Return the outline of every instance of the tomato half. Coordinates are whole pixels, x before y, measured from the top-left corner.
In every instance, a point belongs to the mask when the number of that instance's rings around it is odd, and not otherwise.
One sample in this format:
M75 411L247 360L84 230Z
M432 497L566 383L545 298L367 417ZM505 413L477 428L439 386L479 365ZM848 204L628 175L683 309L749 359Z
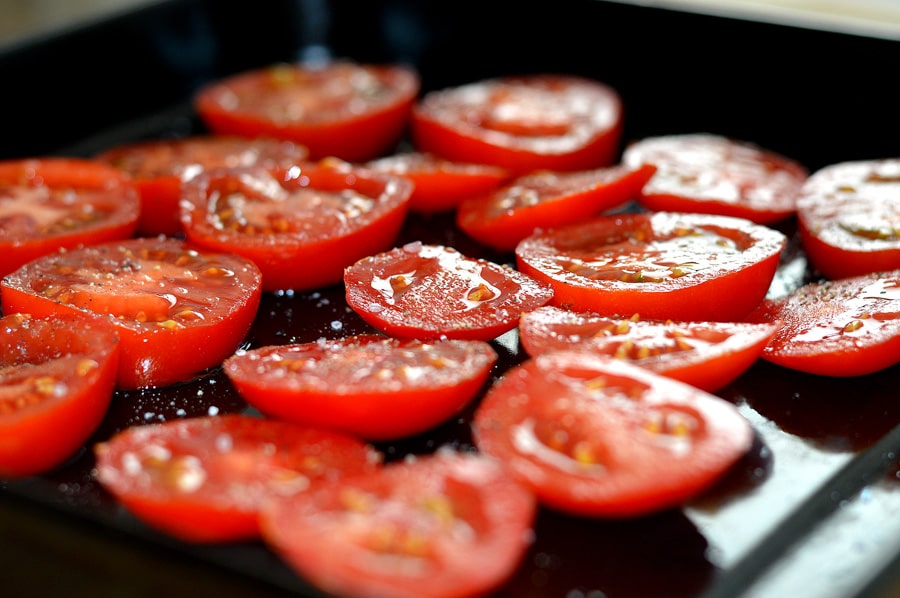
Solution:
M630 517L678 506L709 488L750 449L754 436L753 428L732 404L696 388L615 358L576 351L559 351L542 354L511 369L488 391L474 415L473 432L478 449L500 460L516 476L533 489L542 503L555 510L590 517Z
M346 431L371 440L387 440L421 433L449 419L471 401L484 384L498 356L488 342L472 340L447 340L428 342L409 339L403 340L374 335L359 335L340 339L279 346L269 346L238 352L224 362L224 371L244 399L262 412L281 419Z
M781 298L765 302L750 316L753 321L782 320L782 325L760 355L766 360L791 369L819 375L847 377L874 373L900 362L900 270L829 281L810 283Z
M428 340L440 338L490 340L516 327L520 314L545 304L552 298L550 287L510 268L483 259L469 257L450 247L414 242L361 260L346 269L344 276L347 303L364 320L377 329L390 336Z
M253 539L261 536L258 522L261 506L272 497L289 497L295 500L319 484L347 475L367 473L380 467L380 454L361 440L337 432L305 427L285 422L233 414L229 415L191 418L127 428L95 446L97 481L133 514L148 525L184 541L209 543Z
M264 291L307 290L339 283L345 267L364 257L392 247L405 220L413 183L402 178L384 175L332 158L287 169L273 168L222 169L206 172L185 184L182 206L182 225L189 241L213 251L232 252L252 260L262 270Z
M519 326L520 342L528 354L533 356L555 350L583 350L624 360L710 392L720 389L744 373L759 357L769 340L775 333L780 323L710 322L679 322L641 319L637 317L626 319L605 317L594 314L574 312L553 306L545 306L521 315Z
M8 314L0 319L0 478L15 478L41 474L60 465L77 452L95 431L105 416L114 392L119 355L118 339L115 329L104 322L88 318L62 314L40 319L28 314Z
M786 239L782 233L746 220L714 215L657 212L600 216L586 222L537 233L523 240L515 249L519 270L554 287L553 305L615 317L630 317L636 313L647 319L687 321L740 321L759 305L773 280Z
M414 189L411 196L409 209L413 212L427 214L454 210L464 198L490 191L498 187L511 177L506 169L486 164L467 163L445 160L433 154L417 152L405 152L390 155L368 163L368 167L378 172L406 177L414 183Z
M80 248L34 260L3 279L1 297L3 313L31 313L41 317L74 311L100 315L116 326L120 339L120 357L117 387L123 389L169 385L189 379L205 369L217 366L241 344L255 317L261 294L261 276L254 264L239 256L199 251L176 239L159 237L132 239Z
M829 278L841 278L900 268L900 158L849 162L828 166L810 175L798 200L798 228L804 249L812 265Z
M264 508L261 519L264 539L298 574L330 595L359 597L440 598L487 595L512 575L530 545L536 509L534 496L511 478L498 463L478 455L441 452L387 465L376 473L350 477L313 489L300 500L274 500Z
M520 174L535 170L585 170L613 164L618 154L623 124L623 103L617 91L604 83L571 75L551 74L536 74L490 79L427 93L413 108L411 123L412 142L417 149L457 161L492 164Z
M138 233L145 236L164 235L177 236L182 234L179 211L183 182L207 170L215 168L282 165L288 167L308 157L308 150L303 146L291 142L268 139L250 139L232 136L197 136L184 138L152 140L116 146L96 155L95 159L111 164L129 175L139 191L142 205Z
M643 188L639 201L648 209L658 211L708 213L744 218L762 224L774 223L794 215L800 190L808 175L807 169L797 161L750 143L711 134L689 134L645 138L632 143L623 152L622 162L634 168L645 165L653 165L657 172Z
M277 64L237 74L209 84L200 90L194 100L195 109L208 128L215 133L255 137L272 137L294 141L308 147L312 160L333 156L349 161L363 161L376 158L391 149L401 137L406 127L411 109L420 89L419 75L412 68L398 64L390 65L358 64L347 60L320 63Z
M66 248L131 237L136 230L141 207L137 190L125 174L102 162L75 158L37 158L0 162L0 275L5 275L35 258Z
M579 222L608 210L621 207L638 196L640 190L654 172L652 167L632 169L620 165L587 171L569 172L540 171L520 176L494 192L484 195L471 197L463 201L458 208L456 222L459 228L471 237L488 246L503 251L513 251L519 242L536 231Z

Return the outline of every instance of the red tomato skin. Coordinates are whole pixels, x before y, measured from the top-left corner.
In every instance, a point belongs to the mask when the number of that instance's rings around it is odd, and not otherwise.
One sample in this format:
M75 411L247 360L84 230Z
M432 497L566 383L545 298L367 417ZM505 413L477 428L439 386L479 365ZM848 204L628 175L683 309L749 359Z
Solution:
M483 387L498 356L490 345L483 341L447 340L434 343L386 338L379 335L360 335L339 340L280 346L271 346L239 352L225 361L223 369L243 398L251 405L269 416L307 425L340 430L372 441L396 439L421 433L447 420L468 404ZM400 378L406 366L417 371L415 379ZM366 376L360 374L363 362L372 368L372 373ZM343 357L341 353L350 353L353 357ZM298 364L291 370L291 362Z
M121 390L165 386L191 379L206 369L217 366L240 346L254 321L261 296L261 273L252 263L238 256L199 251L199 255L215 268L234 272L233 285L211 290L198 301L221 309L190 325L171 326L142 323L119 315L120 301L160 301L159 295L138 290L121 298L115 294L87 291L87 297L76 304L47 296L45 290L57 284L65 288L69 272L79 272L80 268L113 267L114 272L144 251L159 251L176 259L198 251L181 240L159 237L133 239L83 248L41 258L30 263L3 279L1 296L3 313L31 313L39 317L48 317L56 313L72 312L99 315L113 324L119 334L120 356L116 387Z
M62 314L40 319L28 314L8 314L0 320L0 366L3 372L0 389L0 404L0 478L21 478L43 474L63 464L80 449L96 430L106 414L113 395L119 356L118 338L115 330L104 322L86 317L72 317ZM16 405L26 398L33 398L35 393L44 394L39 387L53 380L53 392L23 406ZM37 382L38 391L25 389L26 381L37 377L44 379ZM29 371L24 370L25 364L32 364Z
M392 65L355 64L338 61L320 68L301 64L291 65L287 64L275 65L238 74L213 83L200 90L194 99L195 108L209 130L218 134L252 137L269 137L297 142L309 148L309 159L318 160L332 156L351 162L362 162L375 159L391 149L399 140L407 126L411 110L420 89L419 76L412 68L397 64ZM300 120L275 121L269 115L257 113L252 107L231 107L231 98L247 93L263 93L267 89L291 86L293 78L301 79L319 72L323 81L327 80L330 72L338 76L349 68L367 72L385 87L378 93L388 94L387 100L376 106L369 106L359 113L345 108L337 114L324 111L330 116L322 118L320 109L314 120Z
M510 477L501 464L477 454L440 452L407 461L389 464L377 473L351 477L316 489L303 501L271 501L261 516L264 541L302 577L329 595L352 596L360 598L458 598L489 595L512 575L530 546L536 509L535 496ZM386 531L395 531L401 540L407 532L413 541L422 543L422 553L413 557L415 567L403 567L404 548L399 546L397 555L380 563L386 549L369 547ZM464 520L463 527L472 534L450 535L447 525L459 525L437 512L442 521L434 524L437 509L446 509L450 518ZM367 517L348 505L347 497L359 496L377 515Z
M507 372L485 395L472 421L474 439L479 450L500 460L512 473L535 492L541 505L576 516L611 518L631 518L679 506L705 492L753 446L754 429L732 404L691 386L614 358L577 351L553 351L525 361ZM694 419L695 428L689 433L685 451L674 450L668 443L677 443L678 433L657 431L648 426L661 424L664 428L671 414ZM566 453L567 448L550 445L562 438L578 456ZM600 389L606 381L612 390Z
M786 245L786 237L776 230L741 219L712 215L657 212L599 216L583 223L536 233L523 240L516 248L517 265L520 271L553 287L554 293L551 304L564 308L616 317L630 317L635 314L647 319L683 321L741 321L758 306L765 296L777 269L781 253ZM681 230L697 230L724 236L732 243L743 247L729 266L721 255L716 257L715 267L679 276L671 276L659 282L641 283L623 281L620 276L633 276L625 270L627 255L641 252L645 240L659 239L677 241ZM568 262L573 252L590 262L598 247L609 253L604 257L617 256L606 266L613 272L603 279L594 279L569 270L559 262ZM707 254L686 256L688 260L707 259ZM654 247L651 257L658 252Z
M81 224L53 232L37 230L27 233L19 231L5 232L0 229L0 276L7 274L36 258L64 249L74 248L82 245L129 238L135 233L140 213L140 202L137 190L129 178L117 170L99 161L76 158L41 157L0 162L0 200L6 191L25 190L48 190L52 192L82 194L97 194L91 214L108 212L109 216L89 224ZM10 209L14 211L16 199L12 199ZM5 214L0 213L0 223L4 218Z

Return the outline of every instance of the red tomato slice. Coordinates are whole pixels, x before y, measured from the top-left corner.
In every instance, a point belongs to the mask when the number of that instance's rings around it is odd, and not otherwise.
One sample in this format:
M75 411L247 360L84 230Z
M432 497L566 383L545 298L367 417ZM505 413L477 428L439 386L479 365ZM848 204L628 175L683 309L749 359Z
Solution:
M224 363L224 371L244 399L265 414L295 422L341 430L372 440L389 440L421 433L447 420L469 403L483 386L498 356L488 342L472 340L448 340L431 342L386 338L379 335L359 335L336 340L279 346L270 346L238 352Z
M782 298L764 302L750 318L754 321L780 320L784 323L767 345L761 356L766 360L791 369L819 375L844 377L865 375L879 371L900 362L900 269L884 273L876 273L837 280L811 283Z
M410 212L428 214L453 210L467 197L488 192L498 187L511 177L510 173L502 168L485 164L466 163L445 160L433 154L416 152L408 152L390 155L368 163L368 167L382 173L406 177L414 183L414 189L410 198Z
M428 340L441 338L491 340L516 327L520 314L547 303L553 294L550 288L510 268L482 259L468 257L452 248L415 242L363 259L346 269L344 277L347 304L370 325L390 336Z
M119 356L118 338L114 328L98 320L61 314L41 319L27 314L10 314L0 318L0 478L16 478L42 474L62 464L82 447L104 418L113 395Z
M413 144L420 151L431 152L453 161L493 164L520 174L535 170L585 170L613 164L618 153L623 121L623 104L617 91L600 82L569 75L539 74L483 80L466 85L429 92L413 108L411 127Z
M614 358L577 351L559 351L542 354L508 371L486 394L474 416L473 431L478 449L501 460L509 470L535 491L539 500L550 508L577 515L595 517L632 517L680 505L709 488L751 448L754 430L732 404L691 386Z
M536 509L534 496L513 480L497 462L477 455L443 452L391 464L376 473L346 478L311 490L302 500L279 500L270 502L263 511L261 521L264 539L298 574L330 595L359 597L440 598L487 595L512 575L530 544Z
M630 144L623 153L622 163L635 168L644 165L653 165L658 171L643 188L639 201L648 209L658 211L707 213L738 217L765 224L783 220L796 213L796 201L808 173L805 167L791 159L750 143L708 134L689 134L646 138Z
M826 167L812 174L804 186L798 202L798 220L800 237L805 251L812 265L829 278L842 278L900 268L900 158L840 163Z
M583 350L625 360L663 375L711 392L721 389L741 375L755 362L778 327L780 323L690 322L612 318L586 313L578 313L551 306L545 306L521 315L519 326L520 342L529 355L534 356L556 350Z
M199 136L178 139L161 139L116 146L99 154L94 158L112 165L130 175L140 193L142 208L137 232L145 236L163 235L176 236L182 234L179 211L183 182L211 168L246 167L258 165L271 167L278 166L288 167L306 159L309 151L303 146L291 142L268 139L249 139L231 136Z
M2 280L2 308L4 313L31 313L43 317L73 311L103 315L117 328L120 339L120 364L116 386L121 389L163 386L187 380L205 369L217 366L240 345L254 320L261 296L261 274L252 263L239 256L198 251L177 239L159 237L133 239L81 248L36 259Z
M209 250L236 253L254 261L263 273L264 291L305 290L340 283L345 267L366 256L390 248L396 239L406 217L412 184L409 180L384 175L334 159L327 160L293 167L287 170L263 168L211 170L185 184L182 208L182 222L187 238L194 243Z
M258 517L263 503L273 497L288 497L294 501L320 484L345 476L370 472L380 467L380 455L361 440L336 432L304 427L286 422L236 415L191 418L128 428L96 446L96 479L133 514L148 525L184 541L206 543L254 539L260 536Z
M402 135L420 88L419 76L413 69L400 65L357 64L349 61L335 61L321 64L279 64L238 74L213 83L200 90L195 98L195 108L209 129L217 134L232 134L249 137L273 137L297 142L308 147L312 160L335 156L348 161L363 161L376 158L393 147Z
M471 237L488 246L503 251L513 251L519 242L536 231L574 223L624 205L637 197L641 188L653 174L653 167L631 169L620 165L587 171L563 172L540 171L521 176L499 189L486 195L470 197L462 202L458 209L456 221L458 227Z
M537 233L523 240L516 249L518 270L554 287L553 305L615 317L629 317L636 313L647 319L686 321L740 321L759 305L773 280L787 238L780 232L742 219L713 215L657 212L597 217L587 222Z
M71 158L40 158L0 162L0 276L7 274L35 258L66 248L131 237L135 232L140 212L140 202L137 190L124 174L102 162Z

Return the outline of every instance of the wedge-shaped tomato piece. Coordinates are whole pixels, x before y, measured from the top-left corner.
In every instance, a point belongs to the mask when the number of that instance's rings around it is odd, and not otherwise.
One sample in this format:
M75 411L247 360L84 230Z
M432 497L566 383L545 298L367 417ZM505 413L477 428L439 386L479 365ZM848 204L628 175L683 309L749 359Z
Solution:
M349 477L313 489L300 500L279 500L269 503L263 511L261 521L264 539L300 576L331 595L362 597L439 598L487 595L510 577L528 550L536 509L535 496L512 478L499 463L479 455L441 451L406 461L391 463L376 473Z
M120 355L117 387L121 389L162 386L184 381L209 368L217 366L242 343L255 317L261 294L261 274L253 263L236 255L199 251L177 239L157 237L133 239L85 247L36 259L2 280L2 308L4 313L31 313L43 318L57 313L82 312L99 315L116 327L120 338Z
M515 328L521 313L545 304L553 297L550 287L506 266L478 258L469 257L450 247L414 242L361 260L345 270L344 278L347 304L368 323L389 336L427 340L444 338L457 339L491 340Z
M12 313L0 319L0 478L19 478L44 473L60 465L79 450L95 431L105 416L113 395L118 368L119 348L115 328L97 319L70 314L53 315L44 318Z
M516 248L518 270L550 285L554 288L553 304L560 307L617 317L629 317L638 312L642 318L685 321L740 321L759 305L773 280L787 238L781 232L742 219L713 215L657 212L601 216L582 223L539 232L523 240Z
M704 133L643 138L629 145L623 153L622 162L632 167L652 164L657 171L642 191L639 201L648 209L657 211L709 213L744 218L762 224L774 223L794 215L800 190L808 175L807 169L795 160L748 142Z
M481 389L498 357L488 342L473 340L440 340L431 342L408 339L387 338L380 335L359 335L340 339L279 346L269 346L238 352L224 363L224 370L243 398L262 412L282 419L346 431L371 440L386 440L417 434L438 425L460 411Z
M370 472L381 466L381 456L372 447L349 435L268 419L232 414L184 419L127 428L94 447L97 460L96 477L101 484L134 515L150 526L174 537L191 542L222 542L259 538L258 518L263 503L271 497L297 499L317 485L346 475Z
M499 189L486 195L471 197L462 202L458 208L456 222L460 229L483 244L502 251L513 251L519 242L536 231L575 223L621 206L636 198L641 188L654 172L652 166L633 169L621 166L574 172L560 172L542 171L520 176Z
M199 246L215 251L236 253L254 261L263 273L264 291L307 290L340 283L345 267L370 254L388 249L393 245L406 217L413 183L403 178L384 175L335 159L285 169L257 167L214 170L193 179L184 186L182 224L188 239Z
M803 247L812 265L829 278L841 278L900 268L900 158L847 162L828 166L811 174L803 188L798 203L798 228Z
M573 312L553 306L545 306L522 315L519 325L520 342L530 356L557 350L583 350L624 360L710 392L718 390L737 378L757 360L769 340L775 333L780 323L710 322L680 322L640 319L637 315L627 319L605 317L590 313Z
M783 297L766 301L749 317L754 321L780 320L784 323L769 342L760 356L766 360L791 369L819 375L847 377L874 373L900 362L900 269L836 280L810 283Z
M755 432L733 404L698 389L618 359L578 351L559 351L542 354L510 369L488 392L480 404L472 424L477 448L503 462L508 469L535 491L540 501L550 508L572 514L596 517L630 517L678 506L707 490L751 448Z
M125 174L103 162L72 158L48 158L0 161L0 276L7 274L35 258L66 248L131 237L136 230L141 207L137 189Z

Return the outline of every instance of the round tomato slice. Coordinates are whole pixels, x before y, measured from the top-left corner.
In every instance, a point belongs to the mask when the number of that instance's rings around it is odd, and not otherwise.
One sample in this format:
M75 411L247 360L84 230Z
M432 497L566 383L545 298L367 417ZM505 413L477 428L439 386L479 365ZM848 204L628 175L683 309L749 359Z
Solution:
M744 373L760 356L764 348L779 326L779 322L761 323L727 322L679 322L641 319L637 316L627 319L605 317L594 314L573 312L553 306L545 306L521 315L519 326L520 342L529 355L534 356L556 350L583 350L624 360L710 392L717 391Z
M500 167L482 164L457 162L443 159L433 154L417 152L406 152L391 155L369 162L368 167L382 173L406 177L414 183L414 189L410 198L410 212L427 214L454 210L464 198L490 191L498 187L510 178L510 172Z
M140 211L140 202L137 190L125 174L102 162L72 158L40 158L0 162L0 275L5 275L34 259L61 249L131 237L136 230Z
M185 184L182 208L182 222L187 238L194 243L210 250L236 253L254 261L263 273L264 291L307 290L339 283L345 267L366 256L390 248L394 243L405 220L413 183L402 178L384 175L332 158L287 169L248 168L222 169L206 172Z
M498 463L478 455L444 451L386 465L375 473L349 477L313 489L300 500L278 500L268 503L261 514L264 541L305 579L330 595L364 597L439 598L487 595L510 577L530 546L536 509L535 497L508 474Z
M574 223L624 205L637 197L641 188L653 174L653 167L631 169L621 165L587 171L569 172L540 171L520 176L499 189L486 195L470 197L462 202L457 211L456 224L469 236L490 247L503 251L513 251L519 242L536 231Z
M119 356L118 338L114 328L98 320L63 314L40 318L27 314L10 314L0 318L0 478L15 478L42 474L60 465L77 452L97 429L106 414L113 395Z
M179 211L183 183L206 170L217 168L258 166L278 166L289 167L308 157L308 149L292 142L269 139L250 139L233 136L198 136L184 138L151 140L113 147L97 155L96 159L110 164L130 175L139 191L142 205L138 233L145 236L163 235L176 236L182 234Z
M160 237L132 239L80 248L36 259L2 280L2 308L4 313L32 313L43 318L58 312L75 311L101 315L115 326L120 338L120 358L117 387L123 389L163 386L187 380L203 370L217 366L239 347L255 318L261 295L261 274L252 262L235 255L198 251L180 240Z
M793 215L800 190L808 175L807 169L794 160L747 142L709 134L689 134L645 138L629 145L623 153L623 163L634 168L645 165L653 165L657 172L643 188L639 200L647 209L658 211L708 213L744 218L764 225L783 220Z
M752 447L754 429L732 404L696 388L617 359L578 351L557 351L540 355L511 369L488 391L474 415L473 432L478 449L500 460L515 475L534 490L542 504L559 511L589 517L625 517L636 516L681 505L709 488Z
M516 327L520 314L545 304L552 298L552 291L548 286L505 266L478 258L471 258L450 247L415 242L363 259L346 269L344 276L347 304L370 325L390 336L428 340L445 338L458 339L491 340Z
M810 175L798 200L798 228L804 249L812 265L829 278L842 278L900 268L900 158L893 159L847 162L828 166Z
M269 346L239 352L225 361L224 371L244 399L263 413L282 419L340 430L372 440L389 440L421 433L447 420L469 403L483 386L498 355L487 342L474 340L445 340L430 342L408 339L403 340L374 335L359 335L340 339L279 346Z
M618 154L623 122L623 104L618 92L604 83L575 76L554 74L537 74L490 79L427 93L413 108L411 123L412 142L418 150L436 154L450 160L492 164L520 174L535 170L586 170L613 164Z
M537 233L523 240L515 249L519 270L554 287L553 304L560 307L617 317L629 317L637 313L643 318L682 321L740 321L761 303L773 279L787 238L782 233L746 220L714 215L657 212L600 216L586 222Z
M765 302L750 316L753 321L782 320L783 324L762 352L762 358L787 368L819 375L844 377L865 375L879 371L900 362L900 269L884 273L875 273L831 281L810 283L783 297Z
M208 543L254 539L260 536L258 517L263 503L273 497L297 499L320 484L348 475L367 473L380 467L381 456L363 441L341 433L300 426L292 423L233 414L229 415L191 418L127 428L95 446L97 481L134 515L148 525L184 541Z
M357 64L350 61L334 61L322 63L277 64L237 74L206 86L197 93L194 103L198 114L210 130L219 134L232 134L249 137L272 137L294 141L308 147L312 160L333 156L349 161L362 161L374 159L392 148L403 134L420 88L419 76L413 69L402 65Z

